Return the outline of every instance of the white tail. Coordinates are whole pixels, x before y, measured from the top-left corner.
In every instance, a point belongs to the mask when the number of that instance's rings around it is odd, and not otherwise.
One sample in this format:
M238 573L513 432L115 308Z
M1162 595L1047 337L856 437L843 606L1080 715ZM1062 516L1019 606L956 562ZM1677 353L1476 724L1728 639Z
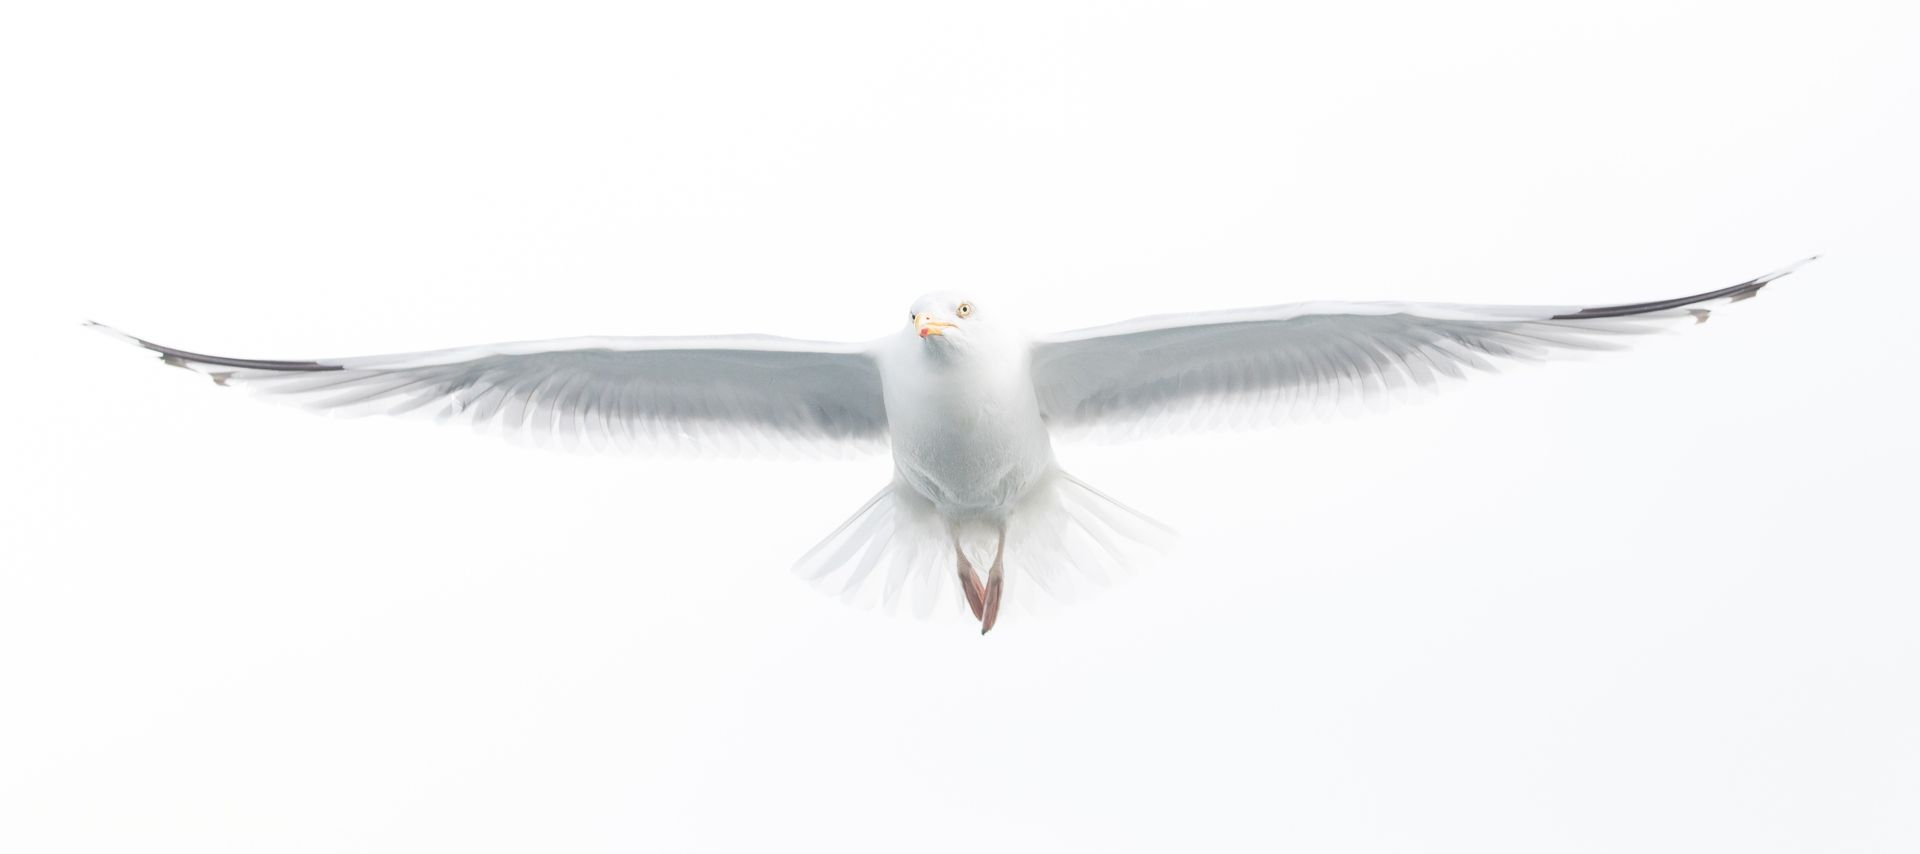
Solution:
M1006 599L1031 612L1051 602L1071 602L1132 575L1159 557L1174 538L1172 530L1056 468L1026 493L1009 517L1003 562L1006 568ZM953 529L926 498L897 480L884 488L795 564L794 571L822 591L853 604L909 612L922 619L933 614L968 613L957 579ZM998 531L983 522L958 526L959 543L982 574L991 564Z

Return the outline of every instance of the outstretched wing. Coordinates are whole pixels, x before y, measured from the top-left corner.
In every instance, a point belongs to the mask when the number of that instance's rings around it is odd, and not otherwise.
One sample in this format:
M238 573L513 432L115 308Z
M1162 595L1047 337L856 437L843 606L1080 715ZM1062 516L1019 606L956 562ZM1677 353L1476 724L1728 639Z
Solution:
M1043 414L1054 428L1072 434L1121 437L1174 430L1251 426L1277 421L1298 410L1325 407L1408 384L1431 385L1443 377L1464 377L1465 369L1494 370L1493 360L1508 358L1538 360L1556 351L1618 349L1624 336L1652 331L1675 321L1704 322L1711 307L1744 300L1800 264L1720 290L1662 301L1598 307L1548 306L1490 306L1407 303L1308 303L1229 311L1159 316L1060 334L1035 341L1031 369Z
M405 354L308 361L279 361L218 357L177 350L89 324L160 354L164 362L209 375L217 384L237 386L324 411L349 414L425 415L507 435L608 449L752 455L792 453L819 454L883 447L886 422L877 367L862 347L761 336L666 338L584 338L502 344Z

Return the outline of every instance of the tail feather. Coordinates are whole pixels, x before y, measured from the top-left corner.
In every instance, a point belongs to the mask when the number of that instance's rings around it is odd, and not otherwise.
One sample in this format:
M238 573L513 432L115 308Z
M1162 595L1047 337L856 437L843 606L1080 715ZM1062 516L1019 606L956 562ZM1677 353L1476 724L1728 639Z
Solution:
M952 556L943 525L930 503L902 484L892 483L878 492L849 519L794 564L794 572L809 581L817 590L856 605L894 610L905 602L918 617L931 616L947 583L946 572L937 571L944 565L950 572ZM945 555L945 561L937 560L935 554Z
M953 538L981 572L991 564L998 535L997 527L977 522L952 526L929 501L898 481L888 485L797 562L793 570L818 589L853 604L926 617L936 614L969 614L958 580ZM1172 530L1057 469L1027 492L1008 519L1003 559L1006 570L1007 596L1029 612L1050 603L1076 602L1094 591L1122 581L1158 559L1175 538Z
M1128 579L1156 562L1177 537L1171 529L1064 472L1059 470L1047 483L1029 493L1016 510L1008 535L1009 569L1014 569L1013 556L1019 557L1021 574L1054 601L1070 604ZM1039 605L1032 596L1021 596L1022 602Z
M893 537L891 524L894 512L891 506L883 506L877 508L870 518L860 528L855 536L866 536L867 540L850 540L848 546L861 553L859 560L840 588L842 595L853 594L878 565L885 555Z

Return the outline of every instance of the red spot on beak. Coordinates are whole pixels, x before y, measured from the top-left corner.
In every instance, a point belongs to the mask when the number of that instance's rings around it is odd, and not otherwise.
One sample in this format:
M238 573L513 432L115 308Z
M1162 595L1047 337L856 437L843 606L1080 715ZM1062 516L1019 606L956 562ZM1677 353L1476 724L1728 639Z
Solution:
M934 331L932 327L928 326L921 326L918 331L919 336L924 339L932 335Z

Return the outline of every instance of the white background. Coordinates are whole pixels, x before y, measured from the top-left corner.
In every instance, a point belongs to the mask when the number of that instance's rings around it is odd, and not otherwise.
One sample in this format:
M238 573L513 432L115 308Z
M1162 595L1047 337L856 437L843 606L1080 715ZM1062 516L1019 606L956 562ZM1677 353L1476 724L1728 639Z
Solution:
M783 3L516 9L489 4L23 3L0 12L0 336L10 385L0 434L0 848L9 851L650 851L715 850L1912 851L1920 848L1920 599L1911 539L1920 121L1920 14L1913 3L1537 4ZM666 462L543 453L408 422L323 419L249 399L80 328L87 317L190 350L269 358L337 356L566 335L759 332L856 341L896 331L916 293L946 287L987 295L1044 331L1161 312L1328 298L1583 303L1657 298L1721 287L1819 251L1828 257L1702 326L1619 355L1482 376L1418 406L1264 433L1058 449L1068 469L1185 532L1177 563L1094 602L978 634L850 609L808 590L785 567L886 480L889 463Z

